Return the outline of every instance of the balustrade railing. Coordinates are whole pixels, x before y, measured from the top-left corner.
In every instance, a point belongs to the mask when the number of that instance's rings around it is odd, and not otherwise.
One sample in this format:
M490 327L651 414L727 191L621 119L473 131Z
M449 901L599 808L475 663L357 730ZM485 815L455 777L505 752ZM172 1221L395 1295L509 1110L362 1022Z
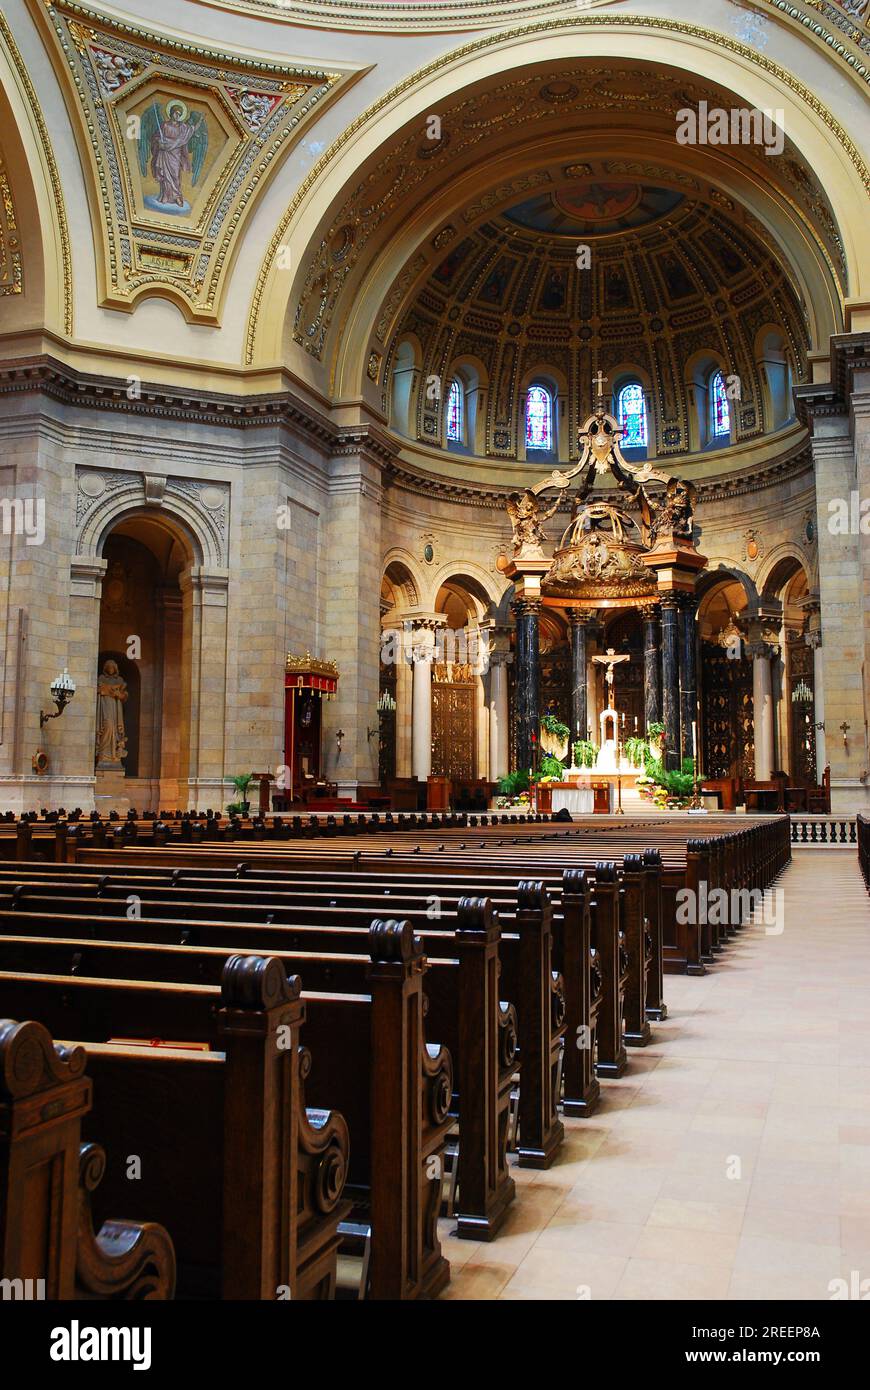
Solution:
M855 845L858 841L855 815L817 815L791 814L791 844L802 845Z

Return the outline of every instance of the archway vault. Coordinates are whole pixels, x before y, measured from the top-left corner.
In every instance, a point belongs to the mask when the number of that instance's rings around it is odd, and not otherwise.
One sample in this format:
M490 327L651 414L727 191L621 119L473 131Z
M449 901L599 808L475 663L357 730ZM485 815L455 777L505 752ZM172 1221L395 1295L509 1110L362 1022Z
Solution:
M523 194L543 160L568 157L577 164L603 141L617 155L685 171L705 170L718 195L744 210L785 259L806 311L813 349L824 352L830 333L851 327L870 293L870 259L857 234L865 216L870 174L852 139L814 94L775 60L724 34L669 19L606 13L532 25L472 42L409 79L360 117L323 156L288 208L261 273L249 319L246 361L257 366L283 360L336 399L360 400L384 414L382 338L450 238ZM740 147L682 147L675 141L674 110L710 97L731 104L782 112L787 144L778 160ZM300 268L288 289L277 272L277 250L289 245ZM592 78L605 86L585 108L575 98ZM439 114L442 139L427 140L427 117ZM812 171L824 170L824 188Z

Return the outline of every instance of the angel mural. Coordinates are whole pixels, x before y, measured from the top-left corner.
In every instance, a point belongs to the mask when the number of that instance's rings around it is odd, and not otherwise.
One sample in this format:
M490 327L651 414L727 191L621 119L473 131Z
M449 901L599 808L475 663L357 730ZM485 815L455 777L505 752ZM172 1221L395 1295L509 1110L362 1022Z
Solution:
M190 113L186 103L176 98L167 101L164 113L156 100L142 114L138 147L140 170L143 178L147 177L149 161L152 175L159 187L159 193L144 195L144 203L149 209L178 216L188 214L192 208L184 194L182 179L184 174L189 174L192 188L199 181L208 148L208 130L203 113Z

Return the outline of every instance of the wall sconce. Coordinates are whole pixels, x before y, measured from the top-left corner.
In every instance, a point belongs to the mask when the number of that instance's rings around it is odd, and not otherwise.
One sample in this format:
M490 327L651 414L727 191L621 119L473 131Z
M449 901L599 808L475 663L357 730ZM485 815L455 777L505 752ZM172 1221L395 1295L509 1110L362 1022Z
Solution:
M848 740L847 735L852 725L844 721L839 727L843 735L843 742L845 751L848 753Z
M373 737L379 733L379 727L367 727L366 734L367 738L367 742L370 742Z
M823 732L825 731L825 721L817 722L814 725L815 730Z
M336 731L337 754L336 761L340 758L344 736L344 730L340 729Z
M75 693L76 685L65 667L62 674L53 681L50 688L52 698L56 706L56 713L50 713L40 712L40 728L42 728L48 720L60 716Z

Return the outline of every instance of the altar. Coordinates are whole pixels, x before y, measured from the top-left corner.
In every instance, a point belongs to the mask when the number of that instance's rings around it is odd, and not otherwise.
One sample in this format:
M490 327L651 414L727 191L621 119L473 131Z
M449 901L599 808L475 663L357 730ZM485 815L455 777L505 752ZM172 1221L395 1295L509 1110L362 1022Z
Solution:
M600 772L591 769L588 774L570 775L570 769L564 781L550 783L551 805L553 813L563 809L572 814L616 814L620 801L620 783L623 794L629 787L634 790L639 774L637 768L627 772Z

